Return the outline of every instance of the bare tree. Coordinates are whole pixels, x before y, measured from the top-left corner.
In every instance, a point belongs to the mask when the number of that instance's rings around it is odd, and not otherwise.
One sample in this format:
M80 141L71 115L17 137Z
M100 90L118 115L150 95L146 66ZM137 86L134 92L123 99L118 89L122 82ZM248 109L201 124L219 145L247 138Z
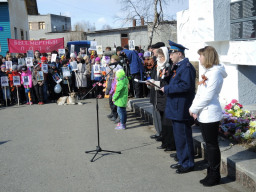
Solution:
M102 30L108 30L113 28L110 26L110 25L106 24L102 26Z
M149 18L151 17L152 5L153 0L119 0L119 1L121 5L121 10L123 14L120 16L116 16L116 20L121 20L123 23L123 25L128 24L126 23L130 22L135 19L139 21L140 22L142 17L143 18L144 18L147 23L149 21L153 18Z
M96 29L95 24L92 24L88 21L79 21L81 22L76 22L74 25L74 31L81 31L85 32L90 31L95 31Z
M142 18L145 18L145 21L149 23L151 21L153 21L151 26L150 27L149 46L150 44L151 46L154 33L157 27L164 21L164 17L163 6L167 5L167 4L166 0L120 0L120 2L122 6L121 10L125 13L124 16L117 16L117 20L121 20L125 23L130 22L135 19L141 21Z

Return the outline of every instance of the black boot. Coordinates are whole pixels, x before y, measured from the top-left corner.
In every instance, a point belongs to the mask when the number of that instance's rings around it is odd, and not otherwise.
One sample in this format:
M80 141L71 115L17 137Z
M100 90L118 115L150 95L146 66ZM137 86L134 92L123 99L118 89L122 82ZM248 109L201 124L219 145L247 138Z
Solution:
M207 174L205 178L201 180L200 181L201 185L202 184L207 181L209 176L210 170L209 166L207 169Z
M220 167L218 164L218 166L214 168L212 167L208 168L210 169L209 172L209 176L205 182L202 184L205 186L213 186L219 184L221 178L220 173Z

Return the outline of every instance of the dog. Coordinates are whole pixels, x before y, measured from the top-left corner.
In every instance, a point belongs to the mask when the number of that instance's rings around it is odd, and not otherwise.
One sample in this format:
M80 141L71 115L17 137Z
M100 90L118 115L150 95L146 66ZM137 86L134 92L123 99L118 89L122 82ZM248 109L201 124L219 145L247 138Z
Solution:
M73 105L78 104L78 98L77 93L73 92L72 92L68 94L70 95L69 96L65 96L61 97L57 100L57 104L60 105Z

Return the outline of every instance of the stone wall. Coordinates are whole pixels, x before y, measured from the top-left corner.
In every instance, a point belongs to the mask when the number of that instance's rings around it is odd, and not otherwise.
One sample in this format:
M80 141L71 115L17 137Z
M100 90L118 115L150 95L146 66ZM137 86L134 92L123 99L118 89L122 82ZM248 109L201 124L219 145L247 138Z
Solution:
M256 76L251 75L255 72L256 58L256 40L244 41L230 41L230 0L189 0L189 10L182 11L177 14L177 25L178 43L182 44L190 49L185 52L190 61L198 61L198 57L197 50L207 45L215 47L220 57L220 63L224 64L227 72L228 76L224 81L223 87L220 96L220 100L223 105L230 102L233 99L237 99L244 104L251 104L256 103L256 99L254 90L256 90ZM199 67L199 72L201 71Z
M17 1L8 1L9 7L10 26L11 28L11 38L13 38L14 40L15 36L14 27L18 28L17 29L17 39L21 39L21 30L23 30L24 38L24 40L27 40L27 37L29 40L29 36L28 19L27 10L25 2L25 0L21 0Z

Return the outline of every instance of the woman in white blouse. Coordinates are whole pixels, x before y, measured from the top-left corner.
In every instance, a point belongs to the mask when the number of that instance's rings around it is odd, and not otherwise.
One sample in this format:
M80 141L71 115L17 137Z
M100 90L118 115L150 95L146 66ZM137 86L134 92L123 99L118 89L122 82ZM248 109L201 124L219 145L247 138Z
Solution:
M192 105L189 110L191 116L198 120L202 135L206 144L206 151L208 163L207 176L203 179L199 182L205 186L212 186L218 184L220 181L220 153L218 141L218 132L220 121L222 118L222 109L219 102L219 94L221 90L223 83L223 79L228 76L223 65L219 64L219 59L218 54L214 48L210 46L207 46L203 48L198 50L199 58L200 63L205 70L202 76L201 80L198 85L198 90Z

